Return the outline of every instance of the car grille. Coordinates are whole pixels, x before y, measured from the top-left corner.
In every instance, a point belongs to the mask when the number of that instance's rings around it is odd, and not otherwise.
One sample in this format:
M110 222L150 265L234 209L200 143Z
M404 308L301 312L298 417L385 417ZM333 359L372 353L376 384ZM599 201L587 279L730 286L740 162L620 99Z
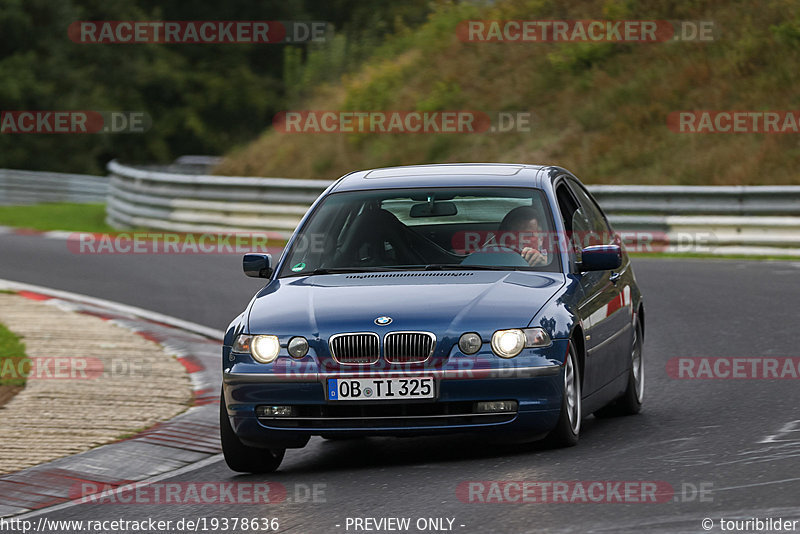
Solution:
M374 333L348 333L333 335L329 341L329 345L333 358L341 364L369 364L376 363L379 358L379 336Z
M422 362L426 360L432 355L435 344L435 338L434 334L426 332L393 332L387 334L384 338L384 356L386 360L391 363L413 363Z

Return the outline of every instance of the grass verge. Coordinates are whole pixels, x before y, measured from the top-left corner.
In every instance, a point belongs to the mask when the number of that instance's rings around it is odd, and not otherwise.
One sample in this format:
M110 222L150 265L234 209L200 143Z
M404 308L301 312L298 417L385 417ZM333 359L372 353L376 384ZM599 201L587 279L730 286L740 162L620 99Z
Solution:
M85 242L80 240L80 236L75 237L75 249L79 248L83 242L87 253L108 253L119 252L119 248L132 247L134 241L139 242L158 243L158 246L146 246L147 251L170 250L165 244L165 240L183 245L180 249L186 253L201 253L209 247L214 247L214 253L227 253L262 252L265 247L284 247L286 239L267 238L268 232L232 232L231 241L215 240L209 236L227 234L197 233L183 233L141 229L118 230L105 223L105 204L95 204L51 203L22 206L0 206L0 226L5 226L43 231L69 231L96 235L86 237ZM224 243L230 243L234 250L227 249Z
M6 328L4 325L0 324L0 406L4 405L17 393L24 387L26 380L25 381L24 371L30 368L30 361L25 352L25 347L18 336Z
M112 228L105 223L105 204L48 203L22 206L0 206L0 225L23 228L28 228L43 231L66 230L98 233L107 232L114 232Z

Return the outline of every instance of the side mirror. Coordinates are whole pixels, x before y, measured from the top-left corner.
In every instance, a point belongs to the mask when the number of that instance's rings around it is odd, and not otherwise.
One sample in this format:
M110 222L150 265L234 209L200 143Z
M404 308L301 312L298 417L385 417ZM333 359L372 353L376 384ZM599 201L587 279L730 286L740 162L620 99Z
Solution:
M614 270L621 266L622 260L621 247L617 245L597 245L587 247L582 249L580 267L581 272Z
M250 253L243 256L243 268L244 272L248 277L265 278L269 278L272 273L272 259L270 254L262 254Z

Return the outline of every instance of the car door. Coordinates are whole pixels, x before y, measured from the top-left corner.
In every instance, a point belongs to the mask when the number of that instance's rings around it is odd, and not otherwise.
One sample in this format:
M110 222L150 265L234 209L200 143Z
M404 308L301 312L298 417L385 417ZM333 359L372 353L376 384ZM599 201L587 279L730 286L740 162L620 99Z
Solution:
M586 295L582 315L592 338L587 341L587 368L592 390L596 390L612 381L627 369L628 361L626 357L631 335L630 288L621 283L621 271L625 265L615 270L587 272L582 274L582 286ZM584 187L572 179L568 179L569 186L580 206L574 216L573 229L580 240L582 246L619 244L599 207Z
M578 315L580 316L585 338L584 342L587 355L583 371L583 395L587 396L594 392L604 384L602 356L599 351L603 347L598 345L604 336L602 331L607 325L594 320L606 310L610 282L607 273L597 272L580 272L581 249L586 246L585 239L588 234L588 222L574 193L567 183L566 177L555 183L556 198L562 218L562 223L566 233L565 239L574 268L574 272L580 283L582 297L578 306Z

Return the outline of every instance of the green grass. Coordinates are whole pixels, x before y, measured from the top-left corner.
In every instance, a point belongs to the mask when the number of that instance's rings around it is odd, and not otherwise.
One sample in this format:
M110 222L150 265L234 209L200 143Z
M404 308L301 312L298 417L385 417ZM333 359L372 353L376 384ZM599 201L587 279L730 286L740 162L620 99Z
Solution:
M29 360L25 352L25 347L18 336L6 328L4 325L0 324L0 386L23 386L25 383L24 373L30 368L29 364Z
M0 206L0 225L39 230L43 231L62 230L77 231L99 233L115 231L105 223L105 204L87 204L53 203L22 206Z
M183 237L180 242L190 245L194 243L202 243L201 239L214 234L164 232L159 230L136 229L116 230L105 223L105 204L82 204L54 203L24 206L0 206L0 226L7 226L45 231L57 230L107 235L111 237L120 235L127 238L121 246L130 245L130 239L136 234L138 239L159 241L160 247L164 246L164 236L168 234L177 234ZM254 236L231 242L231 246L252 247L254 252L259 252L264 244L270 247L283 247L287 241L280 239L271 239L267 242L254 230ZM93 241L88 251L101 250L110 251L112 240L104 239ZM145 235L154 234L150 238Z

